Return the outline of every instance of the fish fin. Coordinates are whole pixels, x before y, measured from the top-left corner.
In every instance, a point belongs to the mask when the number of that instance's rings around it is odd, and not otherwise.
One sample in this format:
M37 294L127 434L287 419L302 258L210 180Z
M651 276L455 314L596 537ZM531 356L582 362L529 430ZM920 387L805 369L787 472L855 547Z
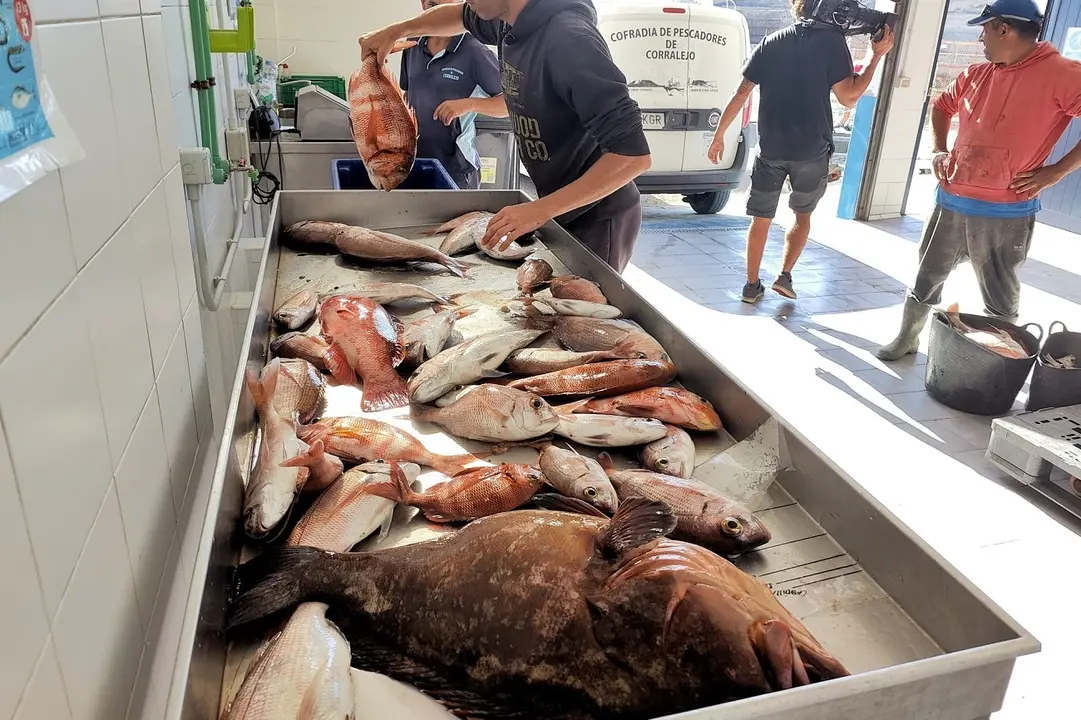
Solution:
M382 542L389 534L393 522L394 512L388 512L382 524L381 523L379 534L376 542Z
M588 397L558 406L553 406L553 410L558 414L572 414L581 409L593 399L592 397Z
M435 407L430 405L415 403L411 403L409 418L418 422L434 422L433 418L442 408Z
M611 475L616 469L611 456L606 452L601 452L596 458L598 462L608 475Z
M344 352L337 343L331 343L324 359L328 369L336 381L343 385L355 385L357 382L356 374L347 359Z
M483 369L481 372L481 376L484 378L501 378L511 374L511 373L503 371L492 369Z
M444 254L440 253L441 257L438 262L445 267L457 277L464 278L466 269L473 266L473 264L461 261Z
M557 493L543 493L533 496L533 502L537 507L544 510L564 512L586 515L608 519L607 515L597 508L579 499L567 497Z
M540 451L553 444L554 436L547 435L542 437L525 441L511 442L513 441L507 441L494 444L490 449L488 456L504 454L515 448L522 447L528 448Z
M302 489L312 475L311 469L306 467L298 469L295 486L297 490Z
M361 402L361 409L365 412L375 412L395 408L406 407L410 402L409 392L405 383L398 374L392 371L384 378L369 378L365 380Z
M826 680L849 676L849 672L839 661L820 646L805 640L797 633L795 639L798 652L805 671L809 671L819 680Z
M387 313L395 329L395 340L394 353L391 359L393 367L397 367L404 361L406 354L406 346L403 341L403 337L406 329L404 323L395 315Z
M666 536L674 530L676 525L676 518L668 504L639 497L633 497L620 504L612 520L598 540L599 547L610 557L617 557L635 548Z
M772 689L776 691L790 689L795 686L810 684L794 639L792 631L788 624L780 620L773 619L763 622L756 622L749 631L751 643L772 682Z
M295 606L305 598L305 591L302 581L311 565L317 564L328 556L326 552L308 547L280 547L267 550L261 555L237 568L234 577L237 588L250 587L233 602L228 623L230 629L264 618Z
M296 712L296 720L317 720L318 704L320 692L325 681L326 668L325 666L318 669L315 674L311 679L303 695L299 706Z

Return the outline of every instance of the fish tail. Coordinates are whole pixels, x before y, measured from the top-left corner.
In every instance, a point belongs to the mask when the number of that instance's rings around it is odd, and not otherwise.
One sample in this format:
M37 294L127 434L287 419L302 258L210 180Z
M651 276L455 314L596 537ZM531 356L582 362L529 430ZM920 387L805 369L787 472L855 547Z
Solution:
M420 422L433 422L440 408L429 405L413 403L410 407L410 416L412 420Z
M439 253L440 256L438 262L445 267L451 272L458 277L464 278L466 269L472 265L463 262L442 253Z
M259 556L237 568L234 577L234 586L240 594L233 603L229 613L228 628L234 628L264 618L295 606L304 600L312 592L305 581L310 577L318 577L311 573L312 568L325 560L329 554L323 551L308 547L282 547L275 550L268 550Z
M276 357L264 370L261 378L257 378L254 372L246 370L245 379L247 388L257 409L261 415L273 409L273 399L276 389L281 366L280 360Z
M430 465L440 472L449 477L454 477L462 472L472 463L478 461L477 457L471 454L461 454L452 456L436 455L432 455Z
M410 504L415 495L412 489L412 483L406 474L397 462L389 461L390 469L390 481L367 484L364 489L365 493L379 497L398 503Z
M361 403L361 409L365 412L374 412L407 406L410 402L410 395L404 380L392 369L385 377L365 378Z
M314 468L323 462L325 452L323 440L317 440L305 451L293 458L288 459L280 463L280 467L301 467Z

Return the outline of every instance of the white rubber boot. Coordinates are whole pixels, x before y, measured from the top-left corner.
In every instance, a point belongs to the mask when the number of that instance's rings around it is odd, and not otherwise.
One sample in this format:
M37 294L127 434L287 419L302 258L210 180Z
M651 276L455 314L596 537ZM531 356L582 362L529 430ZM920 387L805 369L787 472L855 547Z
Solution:
M905 302L901 329L899 334L895 340L879 349L875 355L880 359L886 361L896 361L908 355L916 353L919 347L919 336L925 326L932 306L919 303L914 299L910 297Z

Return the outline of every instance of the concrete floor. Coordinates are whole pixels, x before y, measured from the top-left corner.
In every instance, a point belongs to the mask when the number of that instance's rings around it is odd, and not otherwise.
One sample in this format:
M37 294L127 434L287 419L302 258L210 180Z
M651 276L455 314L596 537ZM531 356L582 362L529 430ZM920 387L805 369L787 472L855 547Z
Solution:
M922 222L919 216L868 224L838 220L833 213L839 188L833 185L814 220L811 240L793 276L799 299L792 302L771 293L754 307L739 301L744 281L745 196L737 195L720 216L697 217L675 197L648 197L643 230L626 279L649 300L659 306L776 413L784 417L1042 642L1043 653L1019 661L1000 720L1078 717L1081 697L1077 676L1081 620L1075 608L1081 585L1074 560L1081 552L1081 522L997 470L983 458L991 434L990 419L968 415L935 402L923 389L924 353L889 365L874 358L873 349L895 336L907 282L914 276ZM1076 236L1040 225L1023 275L1022 322L1037 322L1046 328L1055 319L1081 328L1081 259ZM982 312L982 304L971 268L963 265L946 285L945 302L959 302L963 311ZM793 218L783 209L767 245L762 278L769 285L780 266L784 231ZM933 181L913 187L918 197L933 190ZM1020 411L1026 398L1024 389L1014 408ZM909 207L930 210L930 202Z

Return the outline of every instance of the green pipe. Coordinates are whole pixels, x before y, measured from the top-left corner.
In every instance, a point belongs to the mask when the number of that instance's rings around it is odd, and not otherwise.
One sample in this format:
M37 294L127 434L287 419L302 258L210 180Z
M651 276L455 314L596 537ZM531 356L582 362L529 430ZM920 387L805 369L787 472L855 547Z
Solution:
M189 0L189 12L192 29L193 50L196 70L196 80L195 87L199 103L200 125L203 147L208 148L211 158L213 180L215 184L225 184L229 171L229 164L221 157L218 139L218 129L213 89L208 83L212 77L212 64L209 45L209 27L207 6L205 0Z
M255 50L253 49L246 52L247 66L247 81L250 86L254 86L256 81L255 66Z

